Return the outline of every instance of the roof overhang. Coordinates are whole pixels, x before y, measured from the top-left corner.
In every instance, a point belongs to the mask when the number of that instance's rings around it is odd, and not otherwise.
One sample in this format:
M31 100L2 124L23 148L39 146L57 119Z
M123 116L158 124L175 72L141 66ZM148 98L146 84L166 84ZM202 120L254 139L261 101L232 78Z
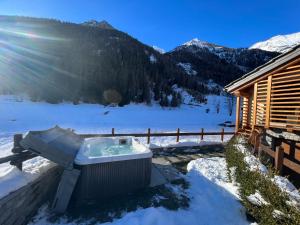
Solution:
M300 56L300 45L299 45L289 51L278 56L274 58L268 62L263 65L244 75L240 78L232 82L226 86L225 86L224 90L227 92L232 93L235 91L248 84L250 84L254 81L260 78L264 75L270 73L270 72L275 70L279 67L288 63L297 57Z

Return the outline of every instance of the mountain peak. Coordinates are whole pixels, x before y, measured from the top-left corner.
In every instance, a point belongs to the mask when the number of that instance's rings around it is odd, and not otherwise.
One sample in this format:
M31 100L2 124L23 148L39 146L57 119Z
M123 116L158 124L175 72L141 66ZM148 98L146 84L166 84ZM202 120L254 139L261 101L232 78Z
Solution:
M210 50L215 49L222 49L225 47L212 43L210 43L206 41L200 40L197 38L193 38L193 39L187 42L186 42L182 45L179 47L197 47L199 49L206 49Z
M99 22L96 20L91 20L87 21L81 24L87 26L96 27L104 29L114 29L114 27L108 23L108 22L104 20Z
M300 32L295 33L286 35L277 35L265 41L258 42L254 44L249 48L251 49L259 49L267 51L275 52L279 52L283 53L296 46L300 44Z

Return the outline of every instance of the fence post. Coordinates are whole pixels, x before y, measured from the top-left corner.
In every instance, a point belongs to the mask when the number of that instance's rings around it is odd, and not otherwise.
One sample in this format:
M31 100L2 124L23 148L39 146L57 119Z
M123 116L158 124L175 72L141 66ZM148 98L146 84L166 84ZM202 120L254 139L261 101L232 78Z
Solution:
M115 136L115 130L116 129L112 128L112 136Z
M201 131L201 142L204 138L204 128L202 128Z
M284 150L281 146L277 146L276 148L275 155L275 168L279 173L280 175L282 172L283 162L284 154Z
M151 132L150 128L148 128L147 137L147 144L150 144L150 132Z
M15 154L21 153L23 150L23 149L20 144L21 140L23 139L23 135L21 134L15 134L14 137L14 145L12 151ZM15 165L21 172L22 170L22 161L14 161L16 162L11 161L11 165Z
M180 130L178 127L177 132L177 137L176 142L179 142Z
M12 151L14 153L20 153L23 149L20 145L21 140L23 139L23 135L21 134L15 134L14 137L14 145Z
M224 128L222 128L221 131L221 140L223 143L224 139Z

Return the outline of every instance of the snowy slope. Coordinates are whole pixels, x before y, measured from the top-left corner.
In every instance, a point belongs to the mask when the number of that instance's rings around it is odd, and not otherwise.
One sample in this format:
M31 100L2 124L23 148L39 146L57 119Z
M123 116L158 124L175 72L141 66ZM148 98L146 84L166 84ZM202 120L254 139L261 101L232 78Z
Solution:
M271 38L265 41L259 42L254 44L249 48L252 49L259 49L267 51L278 52L279 52L283 53L296 46L300 44L300 32L297 33L296 33L285 35L278 35Z

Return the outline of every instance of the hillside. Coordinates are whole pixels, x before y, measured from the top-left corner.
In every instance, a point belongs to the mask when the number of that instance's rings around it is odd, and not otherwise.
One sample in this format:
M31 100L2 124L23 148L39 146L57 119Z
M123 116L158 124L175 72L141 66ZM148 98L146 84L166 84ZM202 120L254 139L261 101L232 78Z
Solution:
M25 92L35 101L45 100L49 102L54 103L66 100L76 103L80 101L107 104L112 103L127 104L131 101L138 102L150 102L153 97L157 100L165 99L172 94L179 98L172 90L172 85L176 84L188 88L188 80L186 74L182 72L170 58L159 53L151 47L145 45L126 34L117 30L105 23L96 23L92 21L82 24L67 23L54 20L20 17L13 17L1 16L0 21L1 26L0 35L1 44L0 53L2 57L1 63L1 78L0 89L2 93L12 93ZM152 90L157 90L154 94Z
M222 86L227 84L229 80L233 80L261 65L278 55L278 53L265 51L257 49L237 48L230 48L210 43L196 39L194 39L176 48L172 51L168 53L177 63L181 67L183 65L187 66L194 71L194 74L199 77L200 80L208 80L210 79Z
M173 51L163 54L155 48L145 45L127 34L116 29L106 21L99 22L92 20L79 24L64 22L55 20L23 17L0 16L0 35L1 53L0 93L11 94L27 93L33 101L40 101L45 100L51 103L57 103L63 101L71 101L75 104L81 102L108 104L112 103L122 105L132 102L143 102L150 103L154 100L158 102L163 106L177 106L185 101L182 97L182 93L187 93L194 97L193 101L204 102L206 94L218 94L224 85L237 78L246 72L264 63L279 54L259 50L237 49L229 48L195 40L178 47Z

